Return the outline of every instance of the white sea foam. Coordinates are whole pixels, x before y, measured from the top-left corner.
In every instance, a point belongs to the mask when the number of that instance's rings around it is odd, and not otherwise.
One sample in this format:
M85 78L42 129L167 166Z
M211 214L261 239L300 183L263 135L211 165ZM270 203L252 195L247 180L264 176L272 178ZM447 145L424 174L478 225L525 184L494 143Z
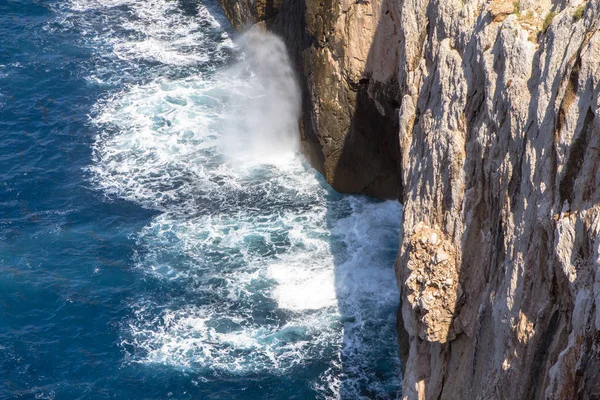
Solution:
M160 216L142 232L138 244L144 256L137 261L141 269L155 277L183 285L193 298L206 298L206 304L171 304L166 307L142 301L136 307L136 318L130 321L127 343L135 349L129 354L134 361L166 364L178 367L234 373L256 373L262 371L280 374L322 353L334 361L334 366L323 380L349 378L337 384L350 393L358 390L348 384L364 379L377 360L373 360L373 346L385 346L393 335L394 313L398 293L389 284L395 282L390 264L385 269L380 260L369 259L376 254L373 244L389 241L394 231L392 219L398 217L399 208L395 203L374 204L365 199L349 197L328 206L341 210L354 207L354 214L328 223L324 204L319 204L309 211L294 211L280 215L253 213L230 216L203 216L183 221L166 214ZM367 243L354 247L362 228L371 235ZM330 243L337 240L346 249L333 256ZM273 319L270 323L252 321L256 311ZM335 365L336 353L341 351L345 362ZM379 327L375 332L364 331L364 326ZM281 310L290 310L291 314L277 315ZM350 361L354 369L344 371ZM369 221L382 222L382 226L375 226Z
M386 347L394 354L394 313L398 297L392 265L394 259L401 209L395 202L376 203L363 197L337 195L320 182L315 172L306 166L297 152L297 120L300 104L299 92L283 45L275 38L254 33L245 40L245 56L239 64L224 69L224 47L234 48L217 21L202 5L193 16L182 12L175 2L127 0L95 1L73 0L67 22L83 24L78 18L101 18L110 12L116 22L105 21L106 29L92 39L103 43L95 79L114 83L116 78L109 73L113 62L124 63L131 76L142 76L98 104L92 121L99 130L90 171L92 182L110 198L124 198L161 212L136 236L136 266L162 293L157 297L155 289L141 294L131 305L132 317L123 323L123 345L127 362L168 365L180 369L192 369L201 374L287 374L316 360L327 361L329 367L311 384L321 398L356 397L366 392L385 397L392 387L399 387L399 368L396 355L382 352ZM382 371L381 362L390 364ZM110 23L119 24L113 31Z
M93 64L91 71L87 62L85 67L89 84L113 87L126 83L130 84L148 80L159 74L167 74L188 75L197 73L200 69L211 70L222 67L234 47L232 40L222 27L229 25L226 20L212 12L216 5L206 6L200 3L189 2L188 9L182 8L181 2L166 0L73 0L50 5L58 14L57 23L51 24L44 28L51 31L60 30L67 31L74 29L82 33L82 44L98 50L97 54L90 60Z

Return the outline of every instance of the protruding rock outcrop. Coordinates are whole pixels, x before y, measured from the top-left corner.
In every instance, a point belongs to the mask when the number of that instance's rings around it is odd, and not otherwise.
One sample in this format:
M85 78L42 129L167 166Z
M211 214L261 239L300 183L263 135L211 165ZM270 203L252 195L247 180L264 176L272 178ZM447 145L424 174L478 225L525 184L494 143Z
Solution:
M416 326L408 328L412 331L416 332L421 339L433 343L444 343L455 338L453 327L454 315L458 300L462 292L459 282L456 262L457 256L452 243L445 239L444 233L436 228L432 228L420 223L415 228L405 248L406 253L401 256L407 257L406 268L401 271L405 274L402 278L406 295L404 296L407 306L411 311L411 318L405 321L416 322Z
M600 395L600 2L588 0L523 0L511 2L497 0L313 1L284 0L266 25L283 36L295 58L304 95L303 127L306 145L315 164L338 190L390 197L403 186L403 230L396 270L402 299L399 327L405 354L404 397L410 399L599 399Z

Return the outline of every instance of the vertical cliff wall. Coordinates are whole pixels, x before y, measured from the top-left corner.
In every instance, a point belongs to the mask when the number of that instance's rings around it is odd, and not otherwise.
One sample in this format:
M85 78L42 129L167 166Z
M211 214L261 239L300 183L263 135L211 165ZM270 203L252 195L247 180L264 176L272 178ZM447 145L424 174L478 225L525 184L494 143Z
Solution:
M304 95L303 133L306 152L337 190L391 197L401 192L404 206L402 235L396 269L402 300L398 326L404 351L404 397L411 399L538 399L600 399L600 227L600 2L589 0L494 1L486 0L357 0L290 0L242 3L232 0L221 0L224 8L236 26L257 22L283 36L296 63Z
M551 398L562 399L600 397L599 369L600 289L599 257L600 241L600 114L599 107L600 55L600 2L556 2L433 1L397 3L403 38L399 74L403 97L400 110L400 142L405 186L403 236L396 269L402 293L402 325L408 337L409 347L403 394L409 398L497 398L516 399ZM453 251L439 251L440 245Z

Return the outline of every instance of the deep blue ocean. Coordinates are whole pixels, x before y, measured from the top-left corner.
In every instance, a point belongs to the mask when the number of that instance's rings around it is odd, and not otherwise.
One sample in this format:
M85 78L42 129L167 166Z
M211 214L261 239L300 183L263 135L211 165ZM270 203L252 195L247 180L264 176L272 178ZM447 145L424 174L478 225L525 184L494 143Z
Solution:
M393 271L401 212L400 204L335 193L299 156L295 141L296 88L286 74L286 59L274 38L259 39L244 50L213 1L185 0L0 0L0 399L383 399L400 397L401 376L395 328L398 294ZM283 64L272 69L272 58Z

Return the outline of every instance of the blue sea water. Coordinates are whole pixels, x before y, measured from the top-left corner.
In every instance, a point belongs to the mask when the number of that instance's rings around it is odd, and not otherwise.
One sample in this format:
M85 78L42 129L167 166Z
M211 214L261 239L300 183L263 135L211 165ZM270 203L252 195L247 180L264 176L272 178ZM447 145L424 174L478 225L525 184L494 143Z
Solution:
M393 272L401 210L400 204L335 193L302 159L292 145L273 147L274 138L261 132L274 100L268 85L232 39L233 34L213 0L0 0L0 399L232 399L397 398L402 384L394 322L399 299ZM292 143L295 132L281 132L281 137Z

